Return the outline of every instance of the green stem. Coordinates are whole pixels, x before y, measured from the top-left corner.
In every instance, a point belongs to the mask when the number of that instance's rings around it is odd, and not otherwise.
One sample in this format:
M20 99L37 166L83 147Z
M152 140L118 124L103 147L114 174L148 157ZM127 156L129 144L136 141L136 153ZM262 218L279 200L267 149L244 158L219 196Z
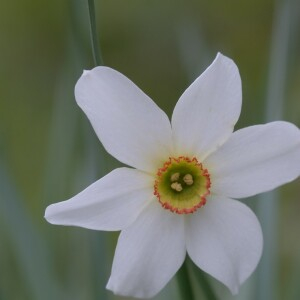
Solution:
M103 65L103 62L97 36L96 24L95 9L94 0L88 0L89 16L90 26L91 40L93 55L95 66L98 66Z
M205 296L207 300L217 300L217 298L208 280L203 271L199 269L192 263L191 264L198 283L201 285L202 291Z
M194 300L195 298L195 296L192 287L188 270L187 262L186 260L180 269L177 273L177 275L178 283L181 295L183 300L189 299L190 300Z

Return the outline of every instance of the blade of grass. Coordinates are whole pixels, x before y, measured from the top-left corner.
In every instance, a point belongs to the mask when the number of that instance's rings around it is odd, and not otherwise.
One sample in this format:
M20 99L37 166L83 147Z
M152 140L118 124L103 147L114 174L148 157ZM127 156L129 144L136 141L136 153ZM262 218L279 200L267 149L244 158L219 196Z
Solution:
M9 178L5 169L4 162L0 159L0 220L1 226L6 232L9 239L13 246L14 253L12 254L16 260L24 280L30 289L32 295L31 299L38 299L48 300L57 299L65 299L62 294L62 291L55 279L54 273L51 264L52 259L48 250L46 242L39 231L32 222L29 214L24 205L24 201L20 196L10 178Z
M95 7L94 0L88 0L89 17L90 25L91 42L92 46L94 61L95 66L98 66L103 65L103 61L98 40L97 29L96 24L96 20Z
M46 169L44 194L47 204L63 200L70 195L79 191L100 177L100 167L106 164L102 154L100 145L88 121L77 107L73 91L76 81L87 64L88 48L85 48L87 30L83 32L82 27L88 29L88 24L85 12L86 6L83 1L70 1L70 9L71 25L68 36L67 43L68 55L57 82L49 143L49 150ZM77 229L68 229L68 238L63 240L65 250L70 253L65 266L68 294L72 299L93 298L107 299L107 292L104 287L110 273L107 268L106 249L106 237L100 233ZM57 252L57 257L63 258L59 248L54 241L59 239L63 233L60 228L54 233L53 250Z
M290 1L281 1L277 0L276 4L270 53L270 60L265 111L265 122L282 119L283 115L283 108L286 83L288 58L290 23ZM274 300L279 298L277 290L278 284L278 239L279 197L279 191L275 190L259 197L258 206L258 213L261 223L264 235L264 252L258 270L258 287L255 299L261 300L270 299Z

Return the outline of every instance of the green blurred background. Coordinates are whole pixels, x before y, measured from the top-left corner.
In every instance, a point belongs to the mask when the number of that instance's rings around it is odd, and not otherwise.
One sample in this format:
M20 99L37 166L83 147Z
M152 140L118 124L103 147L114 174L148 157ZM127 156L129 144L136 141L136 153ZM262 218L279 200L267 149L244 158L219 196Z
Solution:
M73 92L75 83L84 69L91 69L93 65L89 34L87 0L49 1L0 1L0 299L48 300L59 299L69 300L96 299L104 300L123 299L104 289L109 275L118 234L92 231L71 227L52 226L43 219L46 205L67 199L120 164L104 152L85 116L76 105ZM243 111L236 128L283 118L300 126L300 2L296 0L254 0L250 1L180 0L96 0L97 25L105 64L124 73L148 94L170 116L175 103L183 91L210 63L219 51L235 60L239 68L243 84ZM234 297L220 283L208 278L220 299L257 299L261 300L300 299L300 241L299 237L300 221L300 179L274 192L244 201L257 213L262 224L265 240L264 255L258 269L242 287L239 295ZM155 299L180 299L175 277ZM199 299L204 299L195 275L193 283Z

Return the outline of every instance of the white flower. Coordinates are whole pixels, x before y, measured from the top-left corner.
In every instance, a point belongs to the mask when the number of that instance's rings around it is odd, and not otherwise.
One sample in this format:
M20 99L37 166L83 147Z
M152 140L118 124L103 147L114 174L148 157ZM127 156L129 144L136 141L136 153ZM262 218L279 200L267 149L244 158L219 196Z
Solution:
M281 121L253 126L232 133L240 114L242 93L239 72L233 61L219 53L210 67L184 92L175 107L171 123L165 113L147 96L125 76L107 67L97 67L90 71L85 71L77 83L75 89L76 101L88 117L100 140L108 152L120 161L134 168L125 167L116 169L69 200L51 205L46 210L45 216L49 223L78 226L98 230L122 230L118 242L107 288L120 295L140 297L151 297L158 293L174 275L182 264L187 253L197 266L226 285L234 295L240 286L255 269L261 256L263 240L260 225L254 213L246 206L233 198L249 197L275 188L298 177L300 173L300 134L297 126Z

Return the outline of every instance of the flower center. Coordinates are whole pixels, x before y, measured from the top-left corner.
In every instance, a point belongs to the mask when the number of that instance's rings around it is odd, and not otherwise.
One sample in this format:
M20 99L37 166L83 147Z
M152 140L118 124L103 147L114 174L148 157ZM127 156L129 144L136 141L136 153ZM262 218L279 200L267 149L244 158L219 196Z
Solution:
M207 170L203 168L202 164L194 157L191 159L188 157L181 156L177 158L171 157L166 161L162 167L158 169L154 187L154 195L156 196L163 207L179 214L187 214L195 212L199 208L206 204L206 197L210 192L210 176Z

